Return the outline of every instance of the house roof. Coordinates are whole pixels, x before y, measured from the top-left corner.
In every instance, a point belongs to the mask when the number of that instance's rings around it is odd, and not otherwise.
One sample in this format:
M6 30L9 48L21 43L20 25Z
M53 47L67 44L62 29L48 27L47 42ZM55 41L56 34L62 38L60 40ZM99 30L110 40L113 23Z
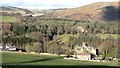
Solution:
M91 53L84 49L82 50L77 54L80 55L90 55Z

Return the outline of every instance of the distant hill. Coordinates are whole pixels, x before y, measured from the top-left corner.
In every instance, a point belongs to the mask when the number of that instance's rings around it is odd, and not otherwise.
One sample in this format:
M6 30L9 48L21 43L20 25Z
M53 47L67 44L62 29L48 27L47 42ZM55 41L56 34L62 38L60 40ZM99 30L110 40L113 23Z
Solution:
M118 7L118 3L116 2L98 2L96 3L95 3L87 5L80 7L68 9L66 9L58 11L48 14L46 14L46 17L58 18L71 19L81 20L85 20L93 22L99 22L108 21L106 22L111 21L115 21L119 19L120 19L120 17L118 17L118 12L119 8Z
M12 13L16 13L27 14L32 13L32 12L26 9L16 7L6 6L0 6L0 12L5 12Z
M66 8L55 9L43 10L30 10L16 7L6 6L0 6L0 12L16 13L20 13L24 15L29 14L31 14L31 12L33 16L38 16L48 18L55 18L66 19L83 20L93 22L114 22L119 20L120 18L118 14L119 12L120 14L119 9L118 2L98 2L96 3L95 3L79 7L75 8L68 8L70 9Z

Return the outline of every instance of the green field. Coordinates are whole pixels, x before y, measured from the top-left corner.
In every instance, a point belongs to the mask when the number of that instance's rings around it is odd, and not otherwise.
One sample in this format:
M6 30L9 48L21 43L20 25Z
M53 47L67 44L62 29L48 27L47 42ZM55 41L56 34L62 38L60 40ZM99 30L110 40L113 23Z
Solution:
M110 38L108 37L116 38L120 37L120 35L116 34L97 34L95 35L103 38Z
M76 37L76 39L79 35L78 34L74 35L70 34L66 34L58 36L57 37L57 41L61 41L68 42L69 41L69 37L72 36ZM120 38L120 35L116 34L98 34L94 35L102 38L107 38L111 37L117 39L119 36ZM93 35L92 33L91 35Z
M93 66L91 68L95 67L99 67L104 66L105 67L109 67L113 66L114 67L118 67L118 66L117 62L96 62L88 61L74 60L66 60L62 58L64 57L58 56L43 55L35 54L29 54L15 53L3 52L2 55L2 62L3 68L5 66L9 67L10 66L84 66L82 67L89 66Z
M73 35L71 34L65 34L63 35L57 36L57 41L69 42L69 37ZM76 37L79 35L74 35Z
M18 22L19 20L17 18L9 16L0 16L0 20L3 22Z

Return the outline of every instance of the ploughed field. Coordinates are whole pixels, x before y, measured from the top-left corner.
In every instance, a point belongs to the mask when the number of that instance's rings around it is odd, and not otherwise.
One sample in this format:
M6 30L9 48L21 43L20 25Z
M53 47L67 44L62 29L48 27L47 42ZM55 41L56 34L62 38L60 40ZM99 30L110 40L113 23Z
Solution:
M62 59L65 57L59 56L44 55L34 54L28 54L18 53L6 52L2 52L2 66L5 68L11 68L16 67L16 68L20 67L21 68L25 67L26 68L26 67L31 68L29 67L33 68L34 65L34 67L37 66L35 67L46 66L50 67L53 66L68 66L72 67L74 66L81 67L79 66L83 67L87 67L85 68L89 67L93 68L96 67L94 68L99 67L106 67L104 68L109 67L107 68L112 67L118 67L118 63L116 62L100 62L86 61L76 60L72 60Z

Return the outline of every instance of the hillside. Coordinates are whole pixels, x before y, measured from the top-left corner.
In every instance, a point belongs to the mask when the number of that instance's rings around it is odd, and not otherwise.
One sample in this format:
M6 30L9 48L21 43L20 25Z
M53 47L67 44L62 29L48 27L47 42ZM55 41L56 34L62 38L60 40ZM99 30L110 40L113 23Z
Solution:
M98 49L99 55L96 55L99 57L93 58L98 60L99 58L100 57L101 57L100 60L111 60L112 62L112 59L109 59L109 57L116 58L116 62L117 60L117 55L119 55L117 51L118 43L119 41L117 37L120 37L116 34L120 34L120 31L118 31L118 23L111 23L107 22L103 23L96 23L85 21L87 20L96 22L97 21L101 22L102 21L111 21L115 22L117 19L117 11L118 13L117 3L96 3L88 5L82 7L67 9L56 9L43 10L40 12L38 12L38 15L34 16L33 15L24 13L26 14L15 13L18 11L22 11L22 10L15 8L12 9L11 7L2 9L6 12L0 12L3 13L2 16L0 16L2 24L0 26L1 26L0 31L1 29L2 41L2 46L5 47L10 44L15 46L17 48L17 52L19 50L28 52L29 53L34 52L39 53L43 53L43 52L47 53L58 54L64 54L71 55L75 54L74 48L77 46L81 46L81 45L84 41L87 45ZM43 15L39 16L38 17L39 13L43 13ZM49 17L47 18L42 17L42 16ZM79 19L77 20L70 20L72 19ZM6 61L9 62L10 60ZM5 50L7 49L5 48L4 48Z
M16 7L6 6L0 6L0 12L15 13L27 14L32 13L32 12L26 9Z
M117 19L118 7L118 3L116 2L97 2L99 3L95 3L87 5L80 7L68 9L63 10L59 11L57 11L53 13L46 15L47 16L53 17L56 18L62 18L71 19L82 20L86 20L94 22L109 21L116 21Z

